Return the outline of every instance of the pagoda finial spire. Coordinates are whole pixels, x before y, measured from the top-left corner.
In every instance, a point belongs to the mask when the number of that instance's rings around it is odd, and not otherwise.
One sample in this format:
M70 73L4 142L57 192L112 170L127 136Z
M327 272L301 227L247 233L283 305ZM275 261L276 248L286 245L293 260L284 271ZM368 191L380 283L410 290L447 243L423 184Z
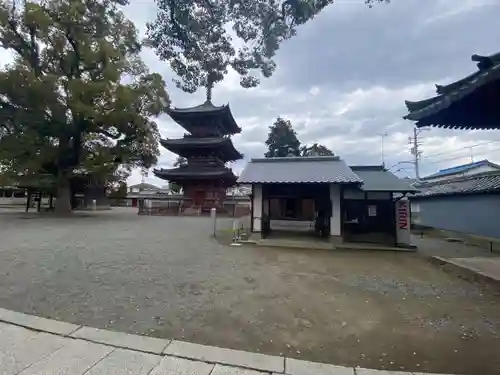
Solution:
M211 103L212 99L213 83L214 82L208 82L206 88L206 101L207 103Z
M208 76L206 86L206 101L207 103L211 103L212 99L212 94L214 85L214 81L211 73L209 73Z
M206 101L207 103L211 103L212 97L212 89L213 89L212 85L208 84L210 85L207 85L206 90Z

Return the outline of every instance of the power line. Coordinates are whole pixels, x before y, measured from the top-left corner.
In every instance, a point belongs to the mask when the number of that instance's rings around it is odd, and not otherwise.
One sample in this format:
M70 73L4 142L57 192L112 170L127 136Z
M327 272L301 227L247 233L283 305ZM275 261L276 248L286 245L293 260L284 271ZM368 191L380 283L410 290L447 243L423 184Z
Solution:
M438 163L455 160L462 159L468 156L457 156L459 157L454 157L452 158L435 160L429 161L425 161L425 164L433 164ZM499 151L500 151L500 148L496 148L498 149L487 150L482 152L479 152L479 155L482 155L488 153L495 153Z
M453 153L468 149L471 149L480 146L486 145L500 141L500 139L497 139L489 141L474 144L470 146L464 146L460 148L434 154L429 155L422 158L423 159L433 158L437 156L444 155L451 153Z

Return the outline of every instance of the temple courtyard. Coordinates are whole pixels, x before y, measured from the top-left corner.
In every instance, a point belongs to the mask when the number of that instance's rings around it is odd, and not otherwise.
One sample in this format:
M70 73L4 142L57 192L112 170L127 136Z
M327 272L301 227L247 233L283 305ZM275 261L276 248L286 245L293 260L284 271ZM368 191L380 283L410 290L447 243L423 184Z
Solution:
M430 263L418 253L300 250L244 246L230 247L210 238L211 224L209 217L158 217L138 216L134 209L118 208L110 211L64 219L0 211L0 308L42 316L76 324L132 333L348 366L420 372L470 374L500 374L500 292L495 286L471 283ZM231 228L231 219L220 219L218 229Z

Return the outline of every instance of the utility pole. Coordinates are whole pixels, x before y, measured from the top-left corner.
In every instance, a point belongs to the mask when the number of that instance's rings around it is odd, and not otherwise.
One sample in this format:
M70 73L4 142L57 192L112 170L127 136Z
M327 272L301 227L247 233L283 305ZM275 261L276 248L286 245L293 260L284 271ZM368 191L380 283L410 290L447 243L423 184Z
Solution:
M421 144L419 139L420 131L420 130L415 127L413 131L413 137L409 137L409 142L412 146L410 152L413 155L414 159L413 161L415 170L415 177L417 181L420 181L419 163L420 157L422 152L418 149Z
M141 183L145 184L145 179L148 175L148 170L145 168L141 168L141 172L140 173L142 178L141 179Z

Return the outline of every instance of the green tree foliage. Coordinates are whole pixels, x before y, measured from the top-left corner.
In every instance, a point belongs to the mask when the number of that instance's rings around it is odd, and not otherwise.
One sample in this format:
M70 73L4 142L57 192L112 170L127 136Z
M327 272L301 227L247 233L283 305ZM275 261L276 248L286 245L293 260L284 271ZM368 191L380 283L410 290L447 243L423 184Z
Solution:
M279 116L272 126L269 127L268 137L265 143L269 150L265 153L265 157L276 157L299 156L334 156L333 152L325 146L314 142L313 146L302 145L290 121L282 118Z
M269 128L268 138L265 143L269 150L265 153L265 157L277 157L296 156L300 156L300 143L290 121L279 117Z
M102 177L105 181L105 186L107 190L111 192L120 190L124 185L127 186L127 180L130 176L131 172L129 168L125 166L119 166L111 173Z
M185 157L179 156L178 156L173 164L174 168L183 167L184 167L188 165L188 161ZM182 186L179 184L175 182L169 182L169 187L172 192L176 193L180 193Z
M148 167L155 163L159 154L157 125L151 118L167 111L169 100L163 80L159 74L149 73L139 56L141 45L138 41L137 31L132 22L126 19L120 8L127 0L40 0L24 1L21 5L4 0L0 1L0 40L3 48L12 51L15 56L15 62L0 71L0 163L4 172L16 176L51 175L57 187L57 212L70 212L70 192L69 181L73 175L82 173L103 176L113 175L119 168Z
M177 86L186 92L193 93L200 87L207 87L207 99L211 98L211 91L214 84L222 81L230 66L241 76L240 84L244 87L256 87L259 83L258 71L264 77L270 77L275 69L274 57L281 43L295 35L297 27L307 22L329 5L335 0L156 0L158 11L156 20L147 26L148 43L155 48L157 54L161 59L169 62L178 79L174 80ZM390 0L364 0L368 6ZM234 35L240 40L235 42Z
M169 189L174 193L179 194L181 190L182 186L177 183L173 182L170 182L169 185Z
M128 187L126 182L121 182L115 188L111 189L110 194L109 192L109 197L115 199L122 199L126 197L128 192Z
M334 153L329 149L325 146L317 143L315 143L311 146L309 146L305 145L301 147L301 156L334 156Z
M187 166L188 162L186 158L184 157L178 156L176 160L173 165L175 168L179 167L183 167Z

